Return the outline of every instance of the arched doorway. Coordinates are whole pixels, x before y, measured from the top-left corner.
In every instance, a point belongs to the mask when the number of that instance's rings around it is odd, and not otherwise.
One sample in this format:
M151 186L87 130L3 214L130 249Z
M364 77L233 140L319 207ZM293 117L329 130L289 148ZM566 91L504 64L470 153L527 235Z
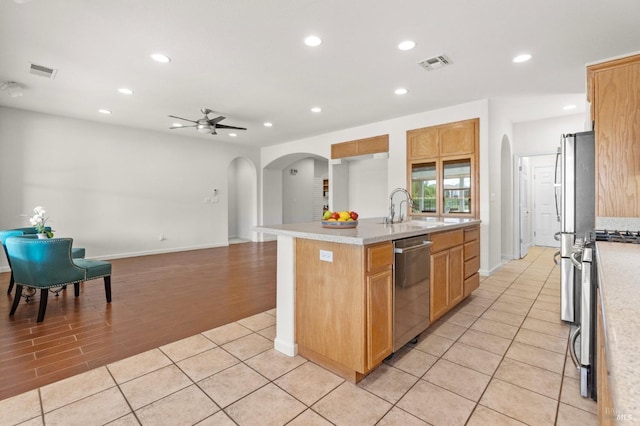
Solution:
M283 156L266 165L263 170L263 224L274 224L308 222L319 219L322 213L322 206L328 202L328 194L324 194L322 181L328 178L328 159L314 154L304 153L295 153Z
M237 157L230 164L228 168L228 185L227 189L228 197L228 240L229 244L242 242L256 241L255 233L251 231L251 227L257 224L257 171L255 166L249 159L242 157Z

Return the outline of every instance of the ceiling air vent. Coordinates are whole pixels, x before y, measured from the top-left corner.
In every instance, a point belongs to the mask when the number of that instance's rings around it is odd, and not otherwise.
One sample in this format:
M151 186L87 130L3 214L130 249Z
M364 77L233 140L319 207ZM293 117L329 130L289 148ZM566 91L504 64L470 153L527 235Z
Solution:
M57 72L57 70L55 69L40 65L35 64L30 62L30 66L29 71L32 74L43 77L47 78L52 79L54 78Z
M420 61L418 65L429 71L433 70L438 69L451 64L452 62L446 55L442 54L442 55L437 56Z

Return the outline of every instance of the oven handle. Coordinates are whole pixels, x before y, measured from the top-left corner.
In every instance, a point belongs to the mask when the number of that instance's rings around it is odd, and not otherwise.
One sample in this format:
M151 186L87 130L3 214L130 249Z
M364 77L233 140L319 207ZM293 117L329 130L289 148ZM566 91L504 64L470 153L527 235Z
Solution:
M580 260L576 259L576 257L575 256L579 253L575 252L572 252L570 256L570 259L572 263L578 270L582 270L582 264Z
M571 335L569 340L569 351L570 355L575 367L576 367L576 371L580 369L580 362L575 352L575 343L578 337L581 333L581 328L579 325Z
M406 253L417 250L423 249L429 247L433 244L431 241L424 241L422 242L424 243L413 246L402 248L394 248L394 253L398 253L401 254Z

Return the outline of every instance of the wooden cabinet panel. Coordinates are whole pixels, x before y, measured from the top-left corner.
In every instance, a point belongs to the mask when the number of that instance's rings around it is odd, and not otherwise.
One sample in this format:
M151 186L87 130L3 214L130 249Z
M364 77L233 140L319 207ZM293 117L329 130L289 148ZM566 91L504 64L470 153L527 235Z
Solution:
M464 229L464 242L474 241L475 240L479 240L480 235L480 231L478 226L473 227L465 228Z
M438 133L440 156L446 156L469 154L474 153L475 149L475 120L469 120L455 123L440 127Z
M480 274L476 273L465 279L464 284L464 297L467 297L473 291L479 287L480 280L479 279L479 275Z
M478 257L480 252L480 245L478 240L470 242L464 244L464 257L465 261L466 261L474 257Z
M380 153L389 151L389 135L381 135L373 137L357 140L334 144L331 145L331 158L335 159L369 154Z
M630 63L626 61L618 66L598 71L592 76L596 147L596 216L607 217L640 217L640 54L635 61Z
M449 306L449 251L445 250L431 255L430 286L430 322L433 322L447 311Z
M385 268L393 264L394 259L393 246L392 242L387 242L380 244L367 247L367 271L370 272L381 269L381 268Z
M334 159L347 157L354 156L358 155L357 141L353 141L351 142L347 142L335 144L331 144L331 158Z
M436 127L430 127L421 129L411 130L407 132L407 156L411 159L434 158L439 156L438 147L438 131Z
M392 353L393 347L393 283L392 270L389 266L387 270L367 277L366 291L367 309L367 368L372 369L383 361L386 357Z
M454 247L449 250L449 257L450 255L449 264L449 309L461 301L464 297L463 261L463 247L461 244L460 246Z
M362 246L301 239L296 239L296 257L295 261L296 273L296 341L300 345L333 360L341 365L356 371L365 371L365 318L364 265ZM319 250L333 251L333 262L319 261Z
M464 236L462 228L458 230L450 231L431 234L430 239L433 243L431 250L432 254L433 253L459 245L463 243Z
M464 277L467 278L472 275L476 273L479 269L480 265L480 260L479 256L476 256L464 262Z
M600 301L600 291L598 288L596 297L597 333L596 341L598 346L596 358L597 362L597 392L598 402L597 406L598 410L599 425L609 425L613 424L612 419L613 412L614 407L609 388L609 375L606 358L606 351L604 327L604 321L602 307Z

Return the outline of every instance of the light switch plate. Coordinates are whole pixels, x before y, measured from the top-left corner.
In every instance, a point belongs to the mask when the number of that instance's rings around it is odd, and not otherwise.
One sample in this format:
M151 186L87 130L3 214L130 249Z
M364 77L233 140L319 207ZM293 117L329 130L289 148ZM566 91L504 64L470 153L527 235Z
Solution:
M322 261L329 262L333 262L333 253L332 251L320 250L320 260Z

